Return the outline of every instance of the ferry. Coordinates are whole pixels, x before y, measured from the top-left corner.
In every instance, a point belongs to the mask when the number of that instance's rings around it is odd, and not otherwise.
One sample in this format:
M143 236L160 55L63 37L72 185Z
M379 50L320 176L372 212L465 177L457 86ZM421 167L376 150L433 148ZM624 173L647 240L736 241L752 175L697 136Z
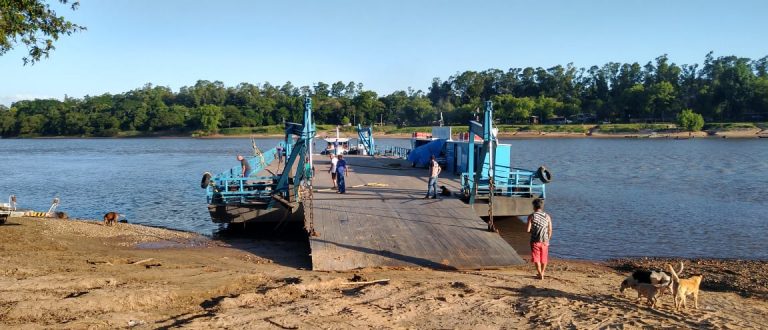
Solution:
M327 143L326 148L319 153L326 155L330 154L343 155L349 154L351 150L350 147L350 138L341 138L338 137L334 138L326 138L322 139Z
M323 139L327 145L321 152L343 154L356 152L372 155L384 155L407 158L415 166L426 166L433 155L437 158L446 179L452 174L457 177L460 190L455 194L473 208L479 216L488 215L491 209L496 216L520 216L532 213L531 201L536 198L546 198L546 185L553 178L548 168L541 166L536 171L513 167L511 163L511 145L498 143L497 130L492 127L492 105L487 101L484 122L470 121L468 133L459 135L458 141L452 138L451 127L435 126L430 134L414 133L411 140L412 149L374 146L371 128L364 129L358 125L359 142L355 148L350 148L350 139L337 136ZM243 223L253 220L282 223L293 220L303 221L301 213L302 198L309 195L304 184L311 178L312 148L315 131L311 118L311 101L306 99L304 124L286 123L286 139L275 148L263 152L255 149L255 156L248 159L253 175L246 177L240 177L240 165L218 174L204 173L201 185L207 192L208 207L213 223ZM271 166L284 150L287 160L279 167Z

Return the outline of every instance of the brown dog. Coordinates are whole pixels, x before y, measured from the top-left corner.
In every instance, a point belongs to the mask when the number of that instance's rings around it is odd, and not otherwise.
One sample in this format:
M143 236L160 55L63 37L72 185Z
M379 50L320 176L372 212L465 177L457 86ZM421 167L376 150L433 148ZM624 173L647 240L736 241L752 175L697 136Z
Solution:
M673 291L675 310L678 311L682 308L687 308L686 303L686 298L689 294L693 296L694 304L694 308L698 309L698 298L700 285L703 278L703 275L696 275L686 279L680 279L670 264L668 267L670 269L673 281Z
M104 225L112 226L113 225L118 221L120 214L119 214L115 212L109 212L104 215Z

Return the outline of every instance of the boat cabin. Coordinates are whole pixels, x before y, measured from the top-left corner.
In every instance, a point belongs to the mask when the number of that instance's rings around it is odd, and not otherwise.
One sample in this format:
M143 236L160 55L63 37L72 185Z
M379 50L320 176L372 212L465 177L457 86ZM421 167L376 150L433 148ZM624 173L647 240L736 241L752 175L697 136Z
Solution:
M340 155L338 154L347 155L350 151L350 138L325 138L324 140L327 144L325 149L320 153L325 155L329 154L333 154Z

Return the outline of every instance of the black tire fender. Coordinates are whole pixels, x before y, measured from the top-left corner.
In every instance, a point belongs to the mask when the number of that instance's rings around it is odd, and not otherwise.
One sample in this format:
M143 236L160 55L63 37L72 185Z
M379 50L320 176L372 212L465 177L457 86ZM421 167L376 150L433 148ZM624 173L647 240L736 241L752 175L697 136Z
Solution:
M201 188L206 189L210 184L211 178L212 176L210 172L205 172L202 177L201 184Z
M544 166L540 166L537 170L535 175L538 178L544 183L550 183L552 180L552 175L550 171Z

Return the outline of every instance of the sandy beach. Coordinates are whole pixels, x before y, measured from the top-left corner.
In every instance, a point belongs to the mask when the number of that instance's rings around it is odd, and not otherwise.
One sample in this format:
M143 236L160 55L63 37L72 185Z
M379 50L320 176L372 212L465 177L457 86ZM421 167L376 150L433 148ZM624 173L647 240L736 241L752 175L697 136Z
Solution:
M619 284L632 268L639 266L659 268L677 259L629 259L606 262L553 260L546 280L537 280L532 264L491 270L439 271L425 269L362 269L354 272L328 273L311 271L307 245L300 241L259 241L245 238L211 239L190 233L126 224L109 227L93 221L11 218L0 230L0 328L26 329L37 328L134 328L143 329L177 327L201 329L218 328L263 328L270 329L349 328L403 329L458 328L497 329L550 328L768 328L768 268L764 261L686 260L684 277L696 273L704 273L699 309L675 313L670 295L664 295L656 309L635 303L635 292L618 293Z

